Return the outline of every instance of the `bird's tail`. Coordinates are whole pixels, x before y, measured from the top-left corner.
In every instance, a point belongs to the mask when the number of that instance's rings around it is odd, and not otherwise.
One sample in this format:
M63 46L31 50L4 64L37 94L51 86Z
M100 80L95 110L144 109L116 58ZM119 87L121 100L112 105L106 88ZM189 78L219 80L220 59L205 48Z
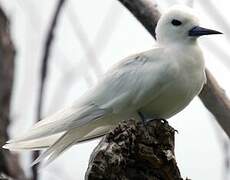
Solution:
M53 160L69 147L77 143L95 138L106 133L111 125L110 122L108 127L106 124L111 121L105 121L106 115L109 111L107 109L103 109L91 103L80 108L76 108L75 106L62 110L49 117L48 117L34 125L31 130L24 135L16 139L8 141L3 147L4 148L12 150L35 150L39 149L48 148L39 157L35 160L33 164L35 164L48 157L48 163Z
M73 130L70 130L63 135L53 144L38 157L32 164L33 165L34 165L47 158L46 165L53 161L56 158L63 152L78 141L83 136L79 136L79 132L78 133L75 129L71 129ZM85 133L81 132L83 133L82 135ZM78 137L75 136L77 136L78 134Z
M8 149L13 151L34 150L42 150L42 149L50 147L53 144L63 135L63 133L59 133L59 134L52 135L47 137L41 138L25 141L15 142L9 143L4 145L3 148Z
M7 142L9 144L25 141L33 140L50 136L51 135L66 132L71 129L80 127L89 124L93 123L92 122L101 118L106 114L106 110L98 108L98 106L89 104L91 105L84 106L80 108L72 107L66 108L40 121L33 126L29 131L22 135L14 139Z
M88 124L84 126L72 129L64 133L61 133L50 136L43 138L38 139L21 141L17 142L13 142L5 145L2 147L4 148L12 150L39 150L45 148L47 149L31 164L34 165L44 160L48 160L44 162L47 165L53 161L55 159L63 152L73 145L79 143L87 141L104 135L113 126L103 126L95 128L96 127L92 124Z

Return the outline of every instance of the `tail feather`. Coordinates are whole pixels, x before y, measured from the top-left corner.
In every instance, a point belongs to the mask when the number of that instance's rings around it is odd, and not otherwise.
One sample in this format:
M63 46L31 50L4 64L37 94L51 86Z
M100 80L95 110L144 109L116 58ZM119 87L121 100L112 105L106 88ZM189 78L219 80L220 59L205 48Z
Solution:
M47 158L48 158L46 162L45 160L45 165L47 165L51 163L54 160L61 154L70 147L75 144L79 142L83 142L88 140L93 139L96 137L99 137L105 134L112 126L102 126L95 129L94 128L93 130L94 126L85 126L85 127L78 129L80 128L76 128L71 130L67 132L63 135L51 146L35 160L32 164L33 165L34 165Z
M61 133L47 137L33 140L18 142L4 145L3 148L9 149L12 150L37 150L45 148L49 148L43 152L32 164L32 166L46 159L47 159L44 164L47 165L57 158L58 156L70 147L75 144L90 140L102 136L112 128L112 126L103 126L95 127L95 124L88 124L83 127L77 128L72 129L63 134L64 133Z
M107 111L103 109L97 108L99 107L95 105L91 105L83 107L83 108L77 110L77 109L73 107L63 111L61 111L55 114L50 117L46 118L40 122L39 122L32 127L31 130L24 135L16 139L8 141L7 143L14 143L31 140L40 138L48 136L62 132L70 129L77 128L83 126L88 123L91 122L96 119L100 118L105 115Z
M3 147L5 149L14 150L12 151L29 150L41 150L49 147L59 139L63 133L59 133L59 134L52 135L47 137L41 138L38 139L25 141L5 144Z
M33 136L30 134L24 138L16 141L12 141L3 147L12 150L26 150L28 149L33 150L37 149L48 148L31 164L34 165L47 158L46 165L53 161L56 158L64 151L73 145L77 143L83 142L103 135L112 127L110 123L109 126L103 117L105 115L105 111L97 108L91 111L91 113L85 114L81 114L82 119L79 120L78 123L84 122L82 126L77 127L73 126L77 124L75 124L68 128L68 131L57 134L52 134L44 137L39 134L44 128L50 125L50 123L55 125L54 122L49 121L48 123L44 122L34 128L39 130ZM43 134L46 133L47 131L43 132ZM60 124L57 125L60 126Z
M30 130L21 136L12 140L7 141L8 144L13 143L21 142L23 141L27 141L44 137L65 131L67 124L75 119L78 113L78 111L73 109L74 108L69 108L59 111L53 115L49 116L35 124Z
M90 129L86 128L80 128L82 129L76 128L68 131L63 135L51 146L40 155L32 164L32 166L42 161L48 157L48 161L47 159L46 164L47 165L60 155L60 154L79 141L88 133Z
M46 161L46 165L48 165L51 160L52 155L56 153L54 152L60 152L60 153L64 151L66 149L72 144L73 138L70 138L70 136L66 136L70 133L68 132L66 133L60 138L51 146L40 155L37 159L32 162L31 166L32 166L42 161L48 157L50 158ZM68 140L69 138L69 142ZM65 140L65 144L64 142Z

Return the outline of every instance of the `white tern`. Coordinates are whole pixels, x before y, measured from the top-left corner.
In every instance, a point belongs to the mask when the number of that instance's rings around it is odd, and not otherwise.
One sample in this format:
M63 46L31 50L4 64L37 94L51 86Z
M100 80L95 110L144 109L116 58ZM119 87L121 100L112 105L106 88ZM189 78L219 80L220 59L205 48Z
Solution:
M190 102L201 90L206 81L204 59L200 48L197 43L197 38L203 35L216 34L221 34L220 32L200 27L199 22L194 12L190 8L182 6L175 6L170 8L167 12L163 14L158 23L156 28L157 48L152 49L126 58L116 65L105 74L100 81L81 98L71 106L64 109L44 119L37 123L24 135L8 142L2 147L11 150L34 150L46 148L46 149L33 164L37 163L44 159L49 163L62 153L66 149L77 143L99 137L105 134L121 121L132 118L139 120L142 118L148 119L169 118L180 111L187 106Z

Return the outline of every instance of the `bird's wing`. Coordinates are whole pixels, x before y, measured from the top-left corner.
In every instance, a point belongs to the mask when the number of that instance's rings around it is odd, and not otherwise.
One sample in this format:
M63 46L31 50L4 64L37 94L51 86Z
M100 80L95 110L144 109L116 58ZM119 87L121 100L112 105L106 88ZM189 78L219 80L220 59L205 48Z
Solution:
M76 127L80 127L89 122L90 121L92 121L101 117L107 113L111 112L111 110L107 109L103 109L92 103L88 105L80 108L76 108L73 106L64 109L58 112L53 115L49 116L41 121L37 123L27 132L25 134L7 142L9 144L11 144L11 146L6 145L4 146L5 148L12 147L12 144L18 144L18 142L33 140L40 138L45 137L72 129Z
M117 65L105 75L102 81L98 83L98 85L86 94L81 101L37 123L27 134L20 138L13 141L9 141L8 144L4 145L4 148L16 150L25 149L37 149L47 147L49 148L35 160L33 164L35 164L48 157L49 157L47 162L51 162L53 160L69 147L76 143L91 139L102 135L110 129L112 123L109 118L115 114L124 114L128 111L132 112L136 111L154 98L170 83L169 79L163 76L170 76L172 72L169 67L166 59L162 59L163 52L158 50L154 50L127 58ZM47 137L46 141L40 144L43 139ZM101 121L107 121L102 123ZM50 137L52 134L53 138Z
M132 109L137 109L145 104L155 98L162 89L167 87L171 82L169 81L175 71L176 67L174 63L172 63L167 59L171 58L165 55L163 49L159 48L132 56L127 58L122 61L111 70L106 75L102 82L98 84L93 98L97 104L104 108L112 108L114 112L119 112L123 110Z
M157 49L130 57L124 60L107 73L103 79L98 85L86 94L81 101L49 117L48 117L34 125L30 131L23 136L7 143L13 143L35 139L66 131L71 129L80 127L111 114L116 114L127 111L132 111L137 109L152 99L157 96L158 91L165 85L161 77L163 71L166 71L164 63L160 60L162 52Z

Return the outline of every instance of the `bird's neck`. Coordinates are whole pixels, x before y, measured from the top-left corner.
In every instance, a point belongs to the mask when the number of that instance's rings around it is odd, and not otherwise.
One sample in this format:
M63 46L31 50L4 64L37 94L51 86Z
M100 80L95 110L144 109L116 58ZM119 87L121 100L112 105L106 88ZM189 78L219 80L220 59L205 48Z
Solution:
M195 38L184 38L186 39L171 40L157 39L158 44L162 46L166 46L171 47L169 46L176 47L174 46L183 47L189 47L198 46L197 39Z
M166 45L165 47L169 53L170 54L175 57L172 59L175 60L183 64L185 64L185 66L197 68L197 67L204 68L204 60L202 51L199 46L197 42L193 41L195 42L189 43L177 43Z

